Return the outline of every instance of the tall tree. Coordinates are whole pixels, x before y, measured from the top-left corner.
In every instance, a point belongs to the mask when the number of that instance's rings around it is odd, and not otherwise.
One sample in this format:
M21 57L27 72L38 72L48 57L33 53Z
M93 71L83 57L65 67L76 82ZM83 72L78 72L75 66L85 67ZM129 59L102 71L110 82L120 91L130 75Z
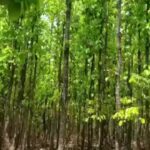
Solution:
M116 87L115 91L116 103L116 111L119 111L121 109L120 96L120 83L121 85L120 80L121 75L122 63L122 54L121 39L121 10L122 0L117 0L117 6L118 14L117 21L118 19L117 28L117 63L116 78ZM116 129L116 135L115 148L116 150L120 150L121 148L121 132L120 127L117 126Z
M69 78L68 80L69 74L68 76L69 70L69 56L70 40L70 31L71 15L71 10L72 0L66 0L66 16L65 25L64 42L64 51L63 68L63 84L62 91L61 108L61 117L60 132L59 145L58 150L63 150L65 149L66 135L66 131L67 115L67 109L68 105L67 107L68 99L68 84Z

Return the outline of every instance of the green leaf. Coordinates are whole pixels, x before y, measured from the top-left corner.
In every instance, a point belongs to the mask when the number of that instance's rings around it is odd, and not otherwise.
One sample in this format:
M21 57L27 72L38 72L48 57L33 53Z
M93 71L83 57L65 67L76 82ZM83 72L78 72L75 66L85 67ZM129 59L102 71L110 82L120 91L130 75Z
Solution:
M144 118L140 118L139 121L140 119L141 124L145 124L145 122L146 122Z
M125 123L121 120L122 121L119 121L118 125L121 126Z

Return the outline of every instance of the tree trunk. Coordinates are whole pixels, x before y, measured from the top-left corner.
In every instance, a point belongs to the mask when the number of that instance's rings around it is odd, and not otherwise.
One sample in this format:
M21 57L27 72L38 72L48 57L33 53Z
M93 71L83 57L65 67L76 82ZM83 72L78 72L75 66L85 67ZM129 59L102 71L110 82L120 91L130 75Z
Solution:
M121 108L120 99L120 82L121 70L122 62L122 58L121 54L122 56L121 43L121 8L122 0L118 0L117 5L118 5L117 9L118 7L118 18L117 33L117 56L118 54L117 59L118 57L117 61L117 65L116 80L115 96L116 98L116 109L117 113ZM115 150L120 150L121 148L121 130L119 126L116 126L116 133L115 146Z
M67 115L67 110L68 94L68 80L69 64L69 56L70 40L70 30L71 14L71 8L72 0L66 0L66 20L65 27L64 44L64 59L63 64L64 62L63 69L63 83L62 92L61 111L60 126L60 130L59 143L58 150L64 150L65 148L66 131Z
M149 114L150 110L149 112L149 99L146 99L145 106L146 117L146 121L145 136L145 146L146 150L149 150L150 148L150 137L149 133L150 135L149 123L150 119ZM149 60L150 48L150 44L149 35L147 32L146 36L145 51L145 55L146 69L148 69L149 65ZM147 0L147 4L146 17L146 21L148 25L149 22L149 15L150 1L148 0ZM147 97L148 95L149 97L149 91L148 89L145 91Z

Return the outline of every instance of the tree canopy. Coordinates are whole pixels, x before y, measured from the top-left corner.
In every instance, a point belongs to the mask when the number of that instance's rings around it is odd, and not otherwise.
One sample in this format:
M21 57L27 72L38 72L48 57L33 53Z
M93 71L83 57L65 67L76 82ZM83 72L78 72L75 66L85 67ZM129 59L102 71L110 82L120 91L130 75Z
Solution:
M39 1L41 0L1 0L0 3L0 5L5 5L7 7L10 19L14 20L18 19L18 17L22 15L25 11L26 10L32 5L34 4L37 8L39 5Z

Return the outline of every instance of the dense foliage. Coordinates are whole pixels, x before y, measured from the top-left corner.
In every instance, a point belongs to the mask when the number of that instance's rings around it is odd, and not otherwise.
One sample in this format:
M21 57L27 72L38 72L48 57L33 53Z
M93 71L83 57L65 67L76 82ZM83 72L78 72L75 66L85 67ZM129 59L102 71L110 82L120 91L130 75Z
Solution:
M48 0L0 0L0 150L24 150L45 148L53 150L81 149L120 150L123 148L127 150L150 150L150 59L150 0Z

